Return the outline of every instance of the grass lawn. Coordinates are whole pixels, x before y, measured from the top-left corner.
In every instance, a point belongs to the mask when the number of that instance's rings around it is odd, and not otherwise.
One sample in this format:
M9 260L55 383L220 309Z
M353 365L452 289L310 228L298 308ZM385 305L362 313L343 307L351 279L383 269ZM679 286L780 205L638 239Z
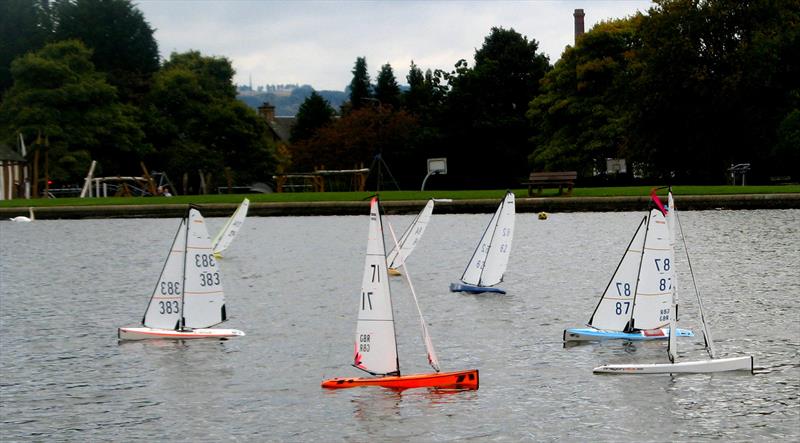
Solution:
M22 207L116 205L174 204L188 204L239 203L245 196L252 202L279 202L358 201L368 199L374 192L336 192L318 193L308 192L304 193L243 194L221 194L163 197L132 197L35 199L27 200L23 199L0 201L0 207ZM675 195L769 194L778 193L800 193L800 185L781 185L777 186L676 186L672 188ZM471 199L500 199L506 190L462 190L460 191L384 191L380 193L382 200L426 200L430 198ZM571 196L578 197L647 196L650 192L651 186L575 188ZM541 197L557 197L557 189L545 189ZM519 198L527 198L527 189L514 189L514 193Z

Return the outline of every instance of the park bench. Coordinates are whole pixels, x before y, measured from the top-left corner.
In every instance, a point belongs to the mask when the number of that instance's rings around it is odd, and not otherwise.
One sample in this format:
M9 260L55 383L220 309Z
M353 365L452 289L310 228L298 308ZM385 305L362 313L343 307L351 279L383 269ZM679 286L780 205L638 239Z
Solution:
M571 194L577 174L577 171L564 171L560 172L533 172L530 174L529 181L521 184L528 185L528 195L533 197L533 189L535 186L538 190L536 194L540 194L545 187L551 188L558 187L559 189L559 195L563 193L563 188L567 186L567 195Z

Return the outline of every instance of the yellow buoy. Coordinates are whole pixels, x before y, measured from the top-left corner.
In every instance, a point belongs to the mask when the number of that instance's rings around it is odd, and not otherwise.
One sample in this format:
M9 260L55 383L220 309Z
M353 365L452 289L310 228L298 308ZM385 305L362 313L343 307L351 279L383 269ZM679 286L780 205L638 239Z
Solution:
M538 215L538 219L541 220L546 220L548 218L548 214L545 212L540 212Z

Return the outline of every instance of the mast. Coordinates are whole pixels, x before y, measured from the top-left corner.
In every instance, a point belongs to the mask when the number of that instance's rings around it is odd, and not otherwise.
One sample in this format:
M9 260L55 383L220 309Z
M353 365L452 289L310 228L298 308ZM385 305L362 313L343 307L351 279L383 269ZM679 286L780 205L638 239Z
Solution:
M183 260L181 284L182 289L181 292L181 307L180 328L182 331L185 327L186 322L185 315L185 304L186 282L186 259L188 251L188 239L190 227L190 213L193 206L190 204L187 210L184 220L186 224L185 237L183 252Z
M625 327L624 332L630 332L635 330L635 321L634 314L641 273L642 263L645 251L649 229L650 221L652 217L652 212L649 212L646 218L646 226L639 263L636 281L634 289L631 310L631 315L628 323Z

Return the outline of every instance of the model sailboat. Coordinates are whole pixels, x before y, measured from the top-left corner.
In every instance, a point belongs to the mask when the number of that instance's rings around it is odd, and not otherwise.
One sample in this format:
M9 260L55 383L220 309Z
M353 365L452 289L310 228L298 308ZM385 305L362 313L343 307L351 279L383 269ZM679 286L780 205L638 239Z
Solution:
M244 332L233 329L209 329L215 325L224 322L226 318L225 298L219 268L214 258L209 237L203 217L196 208L191 206L182 220L142 321L143 327L124 327L118 329L118 337L122 340L135 340L157 338L177 339L220 338L244 336Z
M676 312L670 305L672 288L676 284L673 259L674 255L670 232L669 221L660 209L652 209L649 214L642 219L618 266L601 297L588 323L589 328L572 328L564 330L563 337L564 342L610 339L642 340L667 339L670 333L669 325ZM675 336L694 336L690 330L678 329Z
M213 242L213 253L216 258L222 258L222 252L229 247L231 243L243 224L247 214L249 206L249 199L245 198L214 239Z
M395 247L394 246L387 256L388 270L389 275L399 276L400 272L397 269L401 266L411 253L416 246L423 234L431 217L434 206L434 200L430 199L422 210L415 218L403 234Z
M374 377L350 378L335 378L322 381L322 388L348 388L362 386L380 386L388 388L401 389L422 387L464 389L478 389L479 382L477 369L454 372L440 372L436 355L418 304L417 306L422 326L423 340L426 346L428 360L435 372L425 374L401 375L396 343L395 325L388 277L382 224L378 199L374 197L371 202L369 232L359 305L359 312L355 340L353 366L372 375ZM403 270L415 299L414 293L405 263L403 263Z
M717 359L712 338L704 314L702 300L695 284L695 288L705 344L705 348L709 355L710 359L697 361L677 362L677 319L675 315L670 316L670 328L668 352L667 352L670 363L652 364L630 364L608 365L595 368L592 372L599 373L626 374L653 374L676 373L706 373L730 371L748 371L753 372L753 356L746 356ZM668 197L669 207L671 213L669 231L674 233L675 225L680 226L671 192ZM671 298L670 303L674 313L677 309L677 285L673 285L670 292ZM653 198L660 210L666 212L653 191ZM684 239L684 249L686 253L687 262L691 271L691 266Z
M450 283L450 291L475 293L490 292L505 294L505 290L494 286L502 281L508 264L513 236L515 213L515 195L510 191L504 196L479 242L461 278L461 282Z

